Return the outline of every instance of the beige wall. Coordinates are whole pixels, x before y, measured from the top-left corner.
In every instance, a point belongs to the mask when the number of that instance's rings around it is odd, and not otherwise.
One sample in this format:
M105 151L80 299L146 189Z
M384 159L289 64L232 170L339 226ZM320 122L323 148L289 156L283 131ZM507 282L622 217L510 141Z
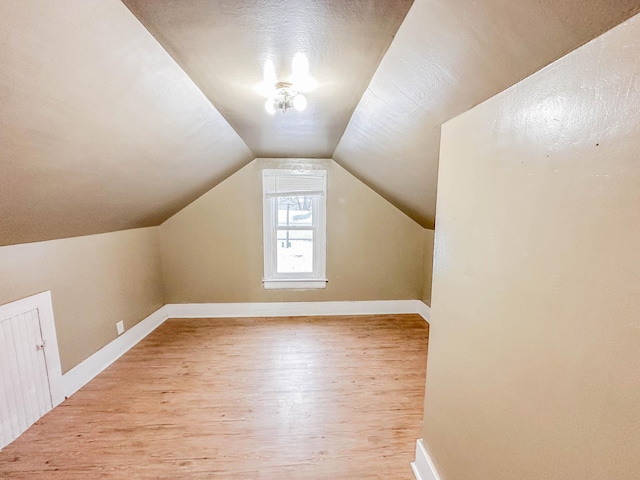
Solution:
M421 299L424 229L332 161L325 161L328 168L327 222L327 274L329 281L326 289L301 291L289 290L264 290L261 282L263 274L261 166L271 166L274 161L258 159L242 169L160 226L165 288L168 303L202 302L319 301L348 300Z
M0 247L0 305L47 290L51 291L63 372L67 371L117 337L115 322L122 320L128 329L164 304L162 293L157 227L11 246Z
M423 258L423 273L422 294L420 299L425 303L430 306L431 304L432 279L433 267L434 241L435 231L430 229L424 229Z
M116 322L123 319L127 330L165 303L198 302L300 301L404 299L421 298L430 282L422 269L425 242L430 238L425 230L333 162L326 162L329 169L328 216L328 275L330 280L327 289L312 291L266 291L262 289L262 222L260 161L254 161L161 226L49 241L0 247L0 305L46 290L51 290L63 371L67 371L116 338ZM160 244L164 261L164 283L162 273Z
M444 480L571 480L640 478L640 211L640 17L636 17L524 81L445 125L443 130L438 197L431 334L426 390L424 440Z

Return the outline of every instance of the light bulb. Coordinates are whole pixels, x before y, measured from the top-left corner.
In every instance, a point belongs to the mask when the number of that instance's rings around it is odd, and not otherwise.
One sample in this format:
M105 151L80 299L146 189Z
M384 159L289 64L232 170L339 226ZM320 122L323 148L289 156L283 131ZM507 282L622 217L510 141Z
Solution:
M301 111L305 110L307 106L307 100L305 96L301 94L299 94L294 97L292 101L293 105L296 110Z
M276 82L276 75L274 65L272 61L269 59L264 63L263 74L263 81L255 85L253 88L256 93L266 98L272 98L274 94L274 86Z
M265 105L265 109L268 114L272 115L276 113L275 104L274 99L270 98L266 100Z
M292 72L294 77L304 77L308 75L309 69L309 62L305 54L298 52L300 53L296 53L292 61Z
M274 64L272 60L268 59L264 64L263 73L263 77L264 83L270 85L274 85L276 81L276 76Z
M307 56L304 54L299 52L294 57L292 61L292 80L298 91L307 92L315 90L317 87L318 83L309 73L309 62Z

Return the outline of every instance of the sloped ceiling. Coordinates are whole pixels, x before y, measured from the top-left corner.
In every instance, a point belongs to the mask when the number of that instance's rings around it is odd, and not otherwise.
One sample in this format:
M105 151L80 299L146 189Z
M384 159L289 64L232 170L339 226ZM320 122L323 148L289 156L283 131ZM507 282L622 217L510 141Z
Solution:
M640 10L640 0L485 0L416 0L399 29L411 0L320 0L312 2L300 0L173 0L142 1L134 0L39 0L0 3L0 245L19 243L156 225L256 157L332 157L423 225L433 227L440 125L554 60ZM280 78L290 75L290 60L297 51L307 54L319 87L308 95L308 110L269 117L252 87L261 80L264 62L270 57Z
M0 1L0 245L5 245L119 230L158 224L255 157L243 141L184 72L121 2L113 0Z
M320 1L298 0L216 0L122 0L176 60L235 129L258 157L304 157L327 158L331 156L357 103L410 6L413 0L324 0ZM274 63L277 81L289 81L291 74L291 63L295 53L302 53L308 58L311 74L319 84L317 89L307 94L309 106L302 114L293 111L285 115L270 116L264 109L264 98L256 94L253 87L263 80L264 65L268 61Z
M425 227L434 228L436 199L440 128L443 123L496 94L621 22L640 10L640 0L484 0L416 0L358 105L333 157L340 164Z

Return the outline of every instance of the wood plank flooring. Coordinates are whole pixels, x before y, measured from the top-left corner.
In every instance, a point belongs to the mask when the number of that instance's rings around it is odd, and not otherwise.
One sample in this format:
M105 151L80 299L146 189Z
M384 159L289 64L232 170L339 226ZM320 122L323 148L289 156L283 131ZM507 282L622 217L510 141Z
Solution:
M428 334L428 324L418 315L169 320L109 368L0 452L0 478L5 479L233 479L389 479L393 480L414 479L410 468L416 440L421 434Z

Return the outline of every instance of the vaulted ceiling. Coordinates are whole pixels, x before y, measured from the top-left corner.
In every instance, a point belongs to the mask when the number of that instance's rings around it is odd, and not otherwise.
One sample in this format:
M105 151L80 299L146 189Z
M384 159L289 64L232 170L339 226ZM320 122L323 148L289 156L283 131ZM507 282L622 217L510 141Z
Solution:
M357 1L335 0L314 1L304 0L260 0L254 1L212 0L123 0L135 15L180 65L234 128L258 157L331 157L347 125L349 118L411 5L411 0L371 0ZM268 60L274 64L277 80L288 80L291 75L291 61L297 52L307 55L311 74L319 83L318 88L307 95L310 104L303 114L293 113L269 117L263 107L265 100L252 89L263 80L263 66Z
M0 245L11 244L157 225L256 157L331 157L427 228L434 224L440 125L640 11L640 0L414 0L320 0L312 2L301 0L86 0L34 0L0 3ZM268 116L254 87L262 81L265 62L272 61L279 81L291 77L291 61L296 52L305 54L318 87L307 95L309 106L305 111Z

